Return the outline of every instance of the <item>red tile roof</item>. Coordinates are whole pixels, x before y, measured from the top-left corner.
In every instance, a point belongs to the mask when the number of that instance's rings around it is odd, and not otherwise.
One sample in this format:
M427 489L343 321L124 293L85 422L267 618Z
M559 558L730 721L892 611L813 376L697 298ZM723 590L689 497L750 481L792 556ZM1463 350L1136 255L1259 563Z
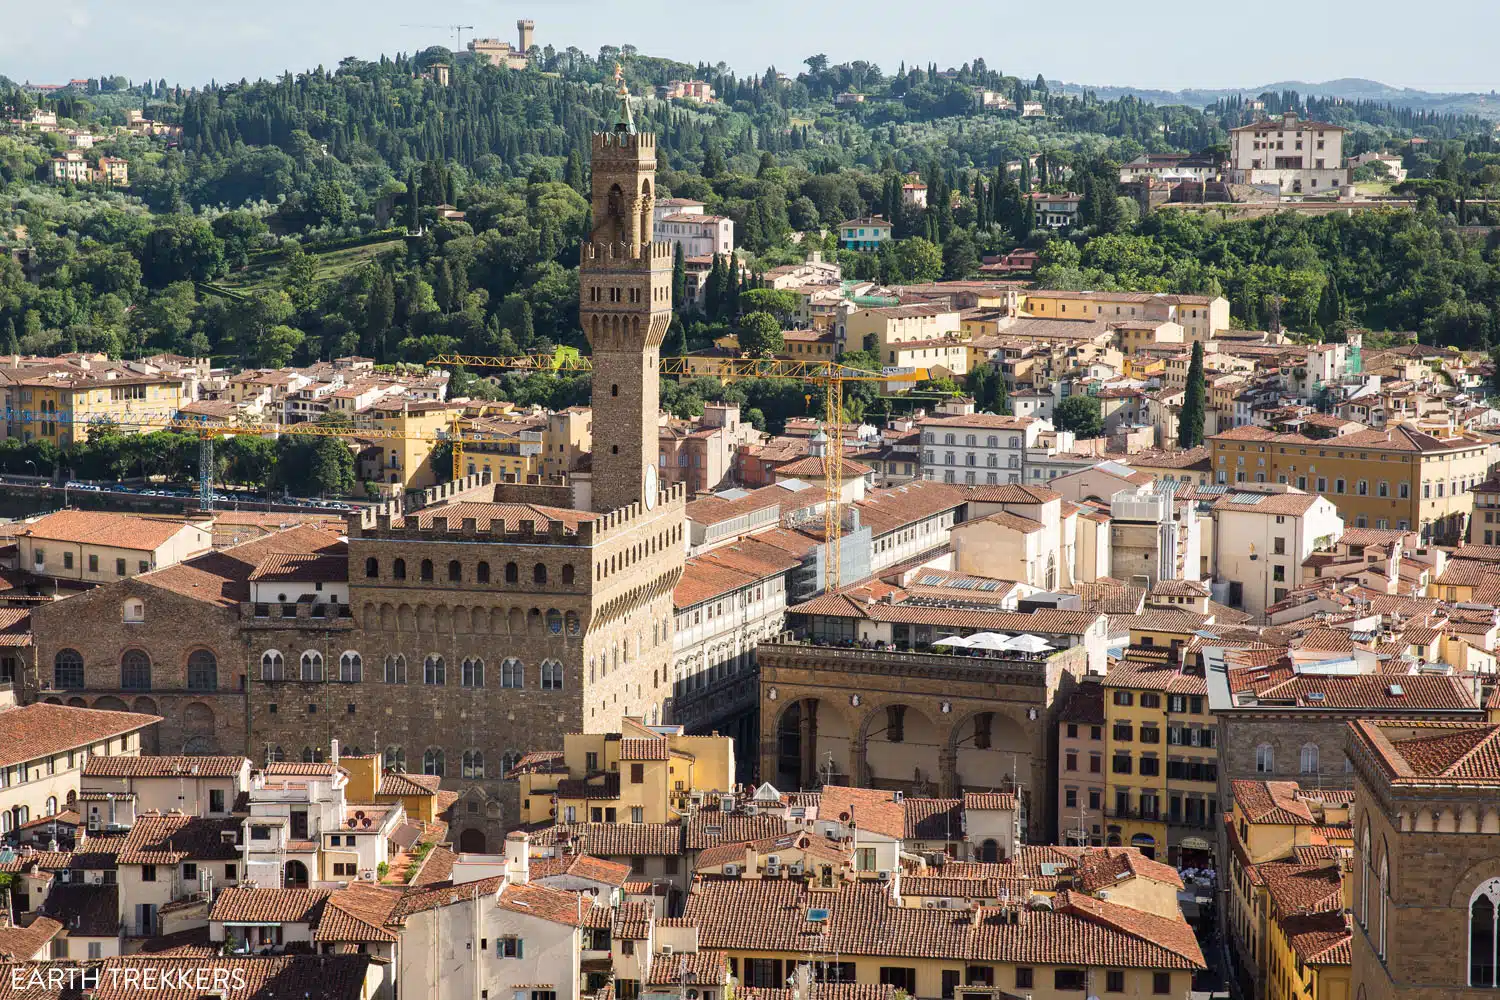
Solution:
M95 743L119 737L162 721L160 716L137 713L89 709L38 702L0 712L0 766L6 766L77 748L86 748Z
M83 777L175 777L192 776L206 778L232 778L237 776L250 759L237 755L203 756L117 756L90 756L84 767Z
M902 804L896 801L894 792L866 788L832 785L824 785L822 791L819 818L857 825L859 831L876 833L900 841L905 836L906 818Z
M189 523L179 519L158 518L127 514L74 510L61 510L45 516L30 524L19 527L15 537L28 537L36 541L56 541L65 543L102 545L132 550L153 551L187 528Z

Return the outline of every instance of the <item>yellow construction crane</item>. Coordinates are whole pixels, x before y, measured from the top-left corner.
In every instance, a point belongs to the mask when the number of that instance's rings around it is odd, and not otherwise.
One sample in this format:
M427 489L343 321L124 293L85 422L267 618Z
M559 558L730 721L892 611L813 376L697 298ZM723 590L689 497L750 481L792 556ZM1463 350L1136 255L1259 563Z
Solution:
M523 443L523 438L507 435L491 435L462 431L460 415L455 414L448 433L416 434L388 429L321 424L317 422L288 423L270 422L214 423L188 417L161 417L147 416L115 418L85 422L57 418L59 424L78 423L95 432L114 427L175 431L196 434L199 439L199 501L201 511L213 510L212 475L215 439L242 435L308 437L331 437L362 440L412 440L451 444L452 453L452 479L463 478L464 444L492 444ZM39 414L21 414L28 419L43 417Z
M786 378L822 385L829 439L823 462L825 496L824 513L827 554L824 578L826 592L841 587L841 543L844 506L842 482L844 426L843 401L845 382L918 382L928 377L923 369L884 373L852 368L832 361L786 360L771 358L714 358L684 356L660 358L660 374L684 377L703 377L731 380L747 378ZM428 360L429 365L553 372L592 372L592 361L587 356L559 354L553 355L525 355L509 357L453 354L440 355Z

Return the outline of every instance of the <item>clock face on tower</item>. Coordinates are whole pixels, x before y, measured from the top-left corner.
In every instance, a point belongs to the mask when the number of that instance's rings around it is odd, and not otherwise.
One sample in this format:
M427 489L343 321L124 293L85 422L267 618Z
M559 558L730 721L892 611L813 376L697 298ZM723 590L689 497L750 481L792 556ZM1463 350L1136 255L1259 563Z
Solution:
M645 470L644 495L644 503L647 510L654 509L658 498L658 480L657 471L654 465L648 465Z

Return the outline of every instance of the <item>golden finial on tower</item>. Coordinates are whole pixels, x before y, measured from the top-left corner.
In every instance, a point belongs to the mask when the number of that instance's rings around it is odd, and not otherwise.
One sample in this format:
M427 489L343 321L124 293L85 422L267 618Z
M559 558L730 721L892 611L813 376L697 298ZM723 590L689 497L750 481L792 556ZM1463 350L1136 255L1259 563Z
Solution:
M617 61L614 70L614 78L618 86L618 93L623 96L628 94L628 89L624 80L623 67L621 63Z

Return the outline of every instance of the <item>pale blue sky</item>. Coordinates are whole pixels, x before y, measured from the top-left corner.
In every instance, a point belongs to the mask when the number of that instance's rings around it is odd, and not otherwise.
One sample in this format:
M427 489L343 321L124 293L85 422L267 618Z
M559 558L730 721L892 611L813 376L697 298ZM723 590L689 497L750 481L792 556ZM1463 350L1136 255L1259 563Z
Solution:
M1076 82L1158 88L1255 86L1274 81L1362 77L1429 90L1486 91L1500 86L1500 74L1484 41L1500 35L1500 5L1491 0L1432 0L1416 8L1407 0L1367 0L1351 8L1292 6L1262 17L1235 12L1232 5L1145 5L1109 0L1082 0L1037 6L974 0L913 3L902 0L758 0L730 3L725 0L525 0L519 5L456 0L0 0L0 74L47 83L108 73L187 84L270 75L359 56L452 43L450 31L402 26L451 22L475 25L479 33L511 38L517 16L535 19L537 43L595 51L603 44L634 44L645 52L691 61L724 61L739 71L762 71L768 64L795 73L805 56L824 51L835 62L866 57L890 71L901 61L955 66L978 55L1005 72Z

